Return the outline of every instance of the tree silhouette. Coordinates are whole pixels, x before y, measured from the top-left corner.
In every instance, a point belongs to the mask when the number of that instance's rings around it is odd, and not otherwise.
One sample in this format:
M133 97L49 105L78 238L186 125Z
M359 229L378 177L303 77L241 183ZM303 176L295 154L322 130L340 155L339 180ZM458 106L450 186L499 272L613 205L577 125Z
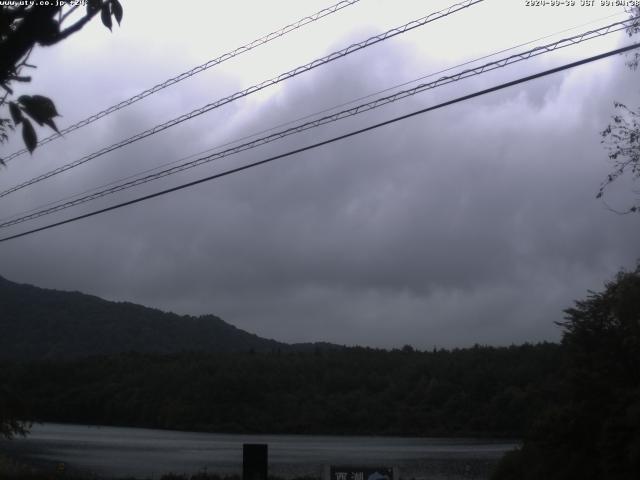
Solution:
M26 414L24 410L24 406L19 397L8 385L2 383L0 386L0 439L5 438L9 439L17 435L26 435L31 423L25 420Z
M603 292L590 292L587 299L575 302L575 306L566 310L566 321L559 323L564 328L562 343L567 360L560 370L562 382L554 403L543 412L528 433L521 449L505 456L494 476L495 480L561 479L610 480L640 478L640 263L633 272L619 272L615 280L606 284Z
M11 132L18 126L22 125L22 137L27 148L32 152L36 148L38 140L32 120L40 126L45 125L57 131L54 119L58 114L53 100L41 95L23 95L11 101L14 92L12 86L13 82L29 82L31 77L23 74L24 69L36 68L28 62L29 55L36 46L50 46L58 43L79 31L93 18L99 14L104 25L111 30L112 26L112 17L120 24L123 14L123 10L119 0L88 0L83 14L80 6L60 1L60 6L37 6L28 2L17 2L13 5L0 5L0 88L5 91L0 100L0 109L5 113L0 115L0 143L6 142Z
M601 132L602 140L609 150L609 157L613 164L613 169L602 183L597 194L597 198L602 198L607 187L617 179L627 173L631 174L634 180L640 179L640 108L634 110L619 102L614 102L616 112L612 117L612 122ZM627 64L630 69L636 70L640 62L640 53L636 52ZM628 35L632 36L640 32L640 21L636 20L627 30ZM635 6L628 10L632 18L640 18L640 6ZM640 211L640 203L629 207L624 211L618 213L630 213Z

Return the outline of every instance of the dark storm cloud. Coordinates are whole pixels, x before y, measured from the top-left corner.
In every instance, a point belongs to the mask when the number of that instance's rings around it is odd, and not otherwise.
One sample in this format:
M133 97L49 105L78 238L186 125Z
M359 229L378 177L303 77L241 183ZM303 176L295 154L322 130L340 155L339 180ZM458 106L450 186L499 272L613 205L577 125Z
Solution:
M1 246L2 276L55 288L82 290L114 299L134 301L184 313L212 313L253 332L287 341L329 341L387 346L409 343L422 347L533 341L559 337L553 321L589 288L597 288L621 266L631 266L637 255L639 227L635 217L620 217L606 211L594 195L608 168L598 133L607 123L614 92L638 102L637 90L620 60L610 62L612 71L592 69L590 76L576 72L461 104L211 183L86 221ZM288 83L263 104L238 103L155 140L130 148L75 174L75 180L87 184L174 158L206 146L264 128L383 87L391 72L412 72L411 53L387 45L371 54L353 58ZM456 87L435 93L239 156L244 161L262 158L443 99ZM108 133L116 138L156 117L156 110L147 108L121 116ZM207 167L182 178L196 178L214 170ZM218 168L235 164L228 158ZM482 85L478 79L464 88Z

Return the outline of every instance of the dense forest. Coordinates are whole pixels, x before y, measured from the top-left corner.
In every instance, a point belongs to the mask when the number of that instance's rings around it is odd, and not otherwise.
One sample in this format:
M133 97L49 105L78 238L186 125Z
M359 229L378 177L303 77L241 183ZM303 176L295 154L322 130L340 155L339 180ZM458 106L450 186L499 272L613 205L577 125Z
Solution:
M168 355L133 353L83 359L28 363L0 362L0 378L22 402L30 417L37 420L224 432L266 432L356 434L521 436L536 412L551 399L555 390L554 373L563 359L558 344L540 344L503 348L478 347L466 349L419 352L408 346L401 350L388 351L360 348L324 350L319 347L313 352L229 353L184 353Z
M560 324L563 329L562 348L564 360L557 374L555 400L544 405L526 430L522 448L506 455L494 476L494 480L564 480L568 479L591 480L628 480L640 478L640 263L633 272L623 271L600 292L591 292L587 298L576 302L575 306L566 310L566 320Z

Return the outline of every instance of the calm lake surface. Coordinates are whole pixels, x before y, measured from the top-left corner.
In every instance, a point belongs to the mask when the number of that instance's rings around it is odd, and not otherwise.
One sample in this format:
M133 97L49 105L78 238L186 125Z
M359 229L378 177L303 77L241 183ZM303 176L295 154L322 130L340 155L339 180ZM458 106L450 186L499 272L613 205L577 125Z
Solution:
M242 472L242 444L247 443L267 443L269 450L269 474L290 477L306 475L321 477L324 465L370 465L398 467L403 478L448 479L486 478L491 468L504 452L517 447L515 441L494 441L470 439L280 435L247 435L182 432L147 429L54 424L34 425L29 437L0 443L1 448L38 462L64 462L70 467L110 477L133 476L143 478L158 478L165 473L194 473L205 469L209 472L227 474Z

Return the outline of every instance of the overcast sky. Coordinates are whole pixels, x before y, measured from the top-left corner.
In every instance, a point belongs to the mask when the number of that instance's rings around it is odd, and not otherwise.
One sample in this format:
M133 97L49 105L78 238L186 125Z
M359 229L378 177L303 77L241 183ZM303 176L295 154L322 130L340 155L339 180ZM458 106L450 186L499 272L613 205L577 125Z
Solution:
M130 301L182 314L212 313L245 330L286 342L320 341L388 347L411 344L419 348L466 346L476 343L498 345L559 339L562 310L611 278L621 267L632 268L640 255L640 218L613 214L594 195L611 166L599 134L609 122L615 99L640 106L639 74L626 68L620 56L412 118L365 134L130 207L0 244L0 275L14 281L63 290L77 290L113 300ZM597 7L526 7L524 0L488 0L470 8L307 73L107 155L0 200L0 217L4 218L74 194L506 48L553 34L514 53L627 17L621 9ZM331 0L230 2L137 0L124 2L124 21L110 33L98 19L65 42L33 52L34 81L19 92L51 96L63 116L57 120L61 128L208 60L331 4ZM0 171L1 190L98 149L341 48L449 5L447 1L364 1L150 97L18 159ZM2 236L63 219L296 148L503 82L630 43L622 32L424 93L381 109L308 132L43 219L1 231ZM624 178L607 193L606 203L622 209L635 199L634 184ZM1 149L6 154L22 146L19 135Z

